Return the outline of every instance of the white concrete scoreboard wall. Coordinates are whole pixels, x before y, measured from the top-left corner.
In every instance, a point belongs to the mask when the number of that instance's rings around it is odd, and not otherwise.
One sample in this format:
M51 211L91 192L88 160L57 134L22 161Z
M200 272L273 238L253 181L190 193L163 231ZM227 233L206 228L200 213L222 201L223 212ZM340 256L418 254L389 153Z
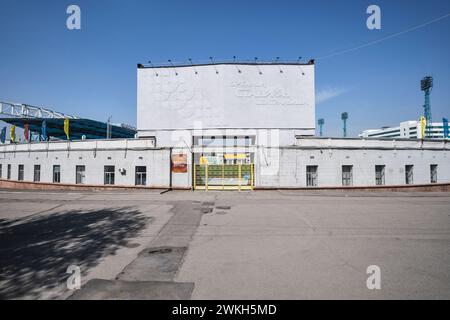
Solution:
M137 123L139 131L174 129L194 129L200 127L204 129L267 129L275 128L284 129L315 129L315 107L314 64L218 64L192 66L149 68L138 68Z

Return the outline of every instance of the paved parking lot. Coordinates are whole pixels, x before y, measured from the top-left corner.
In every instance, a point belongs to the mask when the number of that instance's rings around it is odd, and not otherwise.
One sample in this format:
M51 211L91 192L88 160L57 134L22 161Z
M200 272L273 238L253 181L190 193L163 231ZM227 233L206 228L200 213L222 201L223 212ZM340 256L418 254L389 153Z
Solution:
M213 299L357 299L450 298L450 193L365 193L270 191L248 192L189 192L175 191L162 194L158 191L125 193L121 192L91 193L29 192L0 190L0 297L9 299L120 298L157 299L174 298ZM75 292L66 289L68 265L78 265L82 272L82 289ZM381 270L381 290L368 290L366 286L368 265L378 265Z

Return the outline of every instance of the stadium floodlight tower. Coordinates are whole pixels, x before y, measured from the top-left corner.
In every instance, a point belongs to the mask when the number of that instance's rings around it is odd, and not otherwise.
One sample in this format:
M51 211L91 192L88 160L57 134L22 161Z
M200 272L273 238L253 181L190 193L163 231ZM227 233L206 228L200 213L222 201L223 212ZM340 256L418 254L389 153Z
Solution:
M347 137L347 124L348 114L349 113L345 112L341 114L341 118L343 121L343 134L344 138Z
M425 76L421 81L421 90L424 91L425 98L424 109L424 116L426 120L426 131L425 136L427 137L431 137L431 125L432 121L431 110L430 99L430 95L433 85L433 78L430 76Z
M322 118L320 119L318 119L319 131L320 137L324 136L323 135L323 131L324 119Z

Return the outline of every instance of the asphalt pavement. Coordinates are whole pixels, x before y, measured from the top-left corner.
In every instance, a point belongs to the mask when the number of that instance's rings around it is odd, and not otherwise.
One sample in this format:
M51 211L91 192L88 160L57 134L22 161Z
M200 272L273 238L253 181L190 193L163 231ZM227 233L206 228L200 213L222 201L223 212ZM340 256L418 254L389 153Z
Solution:
M173 191L162 194L158 191L140 192L43 192L1 190L0 198L0 298L5 299L381 299L450 299L450 193L398 193L313 191L203 192ZM81 269L81 290L67 289L67 268L72 265ZM380 289L367 289L368 266L378 266L380 271Z

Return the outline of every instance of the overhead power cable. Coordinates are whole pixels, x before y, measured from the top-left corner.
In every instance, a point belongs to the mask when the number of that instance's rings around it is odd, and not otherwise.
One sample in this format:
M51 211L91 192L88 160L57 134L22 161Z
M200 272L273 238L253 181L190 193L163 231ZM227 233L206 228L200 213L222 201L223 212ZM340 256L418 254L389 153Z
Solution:
M374 45L379 43L410 32L424 27L431 24L435 23L439 21L447 18L450 17L450 13L447 13L447 14L434 19L427 22L423 23L402 31L395 33L379 39L351 48L340 51L335 52L321 57L317 58L317 60L321 60L330 58L339 55L354 51L370 46Z

